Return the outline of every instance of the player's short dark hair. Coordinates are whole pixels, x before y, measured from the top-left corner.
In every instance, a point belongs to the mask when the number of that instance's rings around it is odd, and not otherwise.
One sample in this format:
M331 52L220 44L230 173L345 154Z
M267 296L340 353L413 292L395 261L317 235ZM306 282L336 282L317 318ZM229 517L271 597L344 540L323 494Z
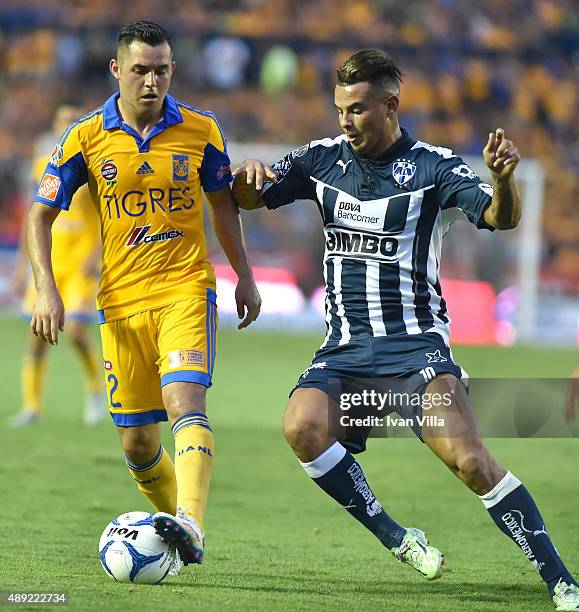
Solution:
M363 82L368 82L373 86L397 93L403 76L402 72L397 66L391 56L381 50L373 49L363 49L355 53L337 68L337 84L341 86L352 85Z
M136 40L141 41L151 46L157 46L167 42L172 49L171 39L167 31L159 25L153 22L140 20L123 26L118 35L118 48L123 47L129 47L131 43Z

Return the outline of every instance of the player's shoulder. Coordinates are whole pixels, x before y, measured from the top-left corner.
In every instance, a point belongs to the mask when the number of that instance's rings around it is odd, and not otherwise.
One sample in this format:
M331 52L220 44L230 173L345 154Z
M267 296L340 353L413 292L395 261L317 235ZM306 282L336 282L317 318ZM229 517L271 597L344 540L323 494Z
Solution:
M303 145L310 151L318 156L332 155L341 150L347 147L347 137L344 133L335 137L327 137L310 141L307 145Z
M174 103L181 114L184 122L187 123L194 122L207 125L209 128L213 123L219 127L219 122L216 116L212 111L202 110L190 104L180 100L174 99Z
M172 102L180 114L183 121L182 125L186 129L191 129L195 134L199 134L199 129L202 135L201 138L221 148L225 145L226 139L216 115L210 111L200 109L180 100L172 99Z
M347 144L347 138L345 134L334 137L329 137L313 140L294 150L289 153L289 157L296 160L302 159L305 161L313 161L314 159L318 162L333 158L340 154Z
M434 162L456 158L457 156L452 149L431 144L417 139L410 149L411 154L428 159Z

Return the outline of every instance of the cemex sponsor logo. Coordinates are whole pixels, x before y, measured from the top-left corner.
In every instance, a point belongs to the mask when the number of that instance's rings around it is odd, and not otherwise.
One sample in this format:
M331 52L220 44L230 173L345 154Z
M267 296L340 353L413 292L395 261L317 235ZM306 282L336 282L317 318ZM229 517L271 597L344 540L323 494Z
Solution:
M513 539L521 549L523 553L532 563L537 568L543 564L537 560L528 542L526 533L537 535L544 532L544 530L537 530L536 534L532 531L525 528L524 523L524 517L520 511L516 510L512 510L502 515L501 520L510 533ZM514 514L518 514L519 518L512 515Z
M150 229L151 225L136 227L132 232L126 245L127 247L136 246L153 242L166 241L178 238L184 238L184 231L180 230L172 230L161 232L160 233L147 235L147 231Z
M382 507L378 501L377 501L367 483L363 473L358 463L354 462L350 467L347 472L350 476L354 484L354 490L360 494L365 501L366 505L366 511L368 516L372 517L378 514L382 511ZM354 507L349 503L349 508Z

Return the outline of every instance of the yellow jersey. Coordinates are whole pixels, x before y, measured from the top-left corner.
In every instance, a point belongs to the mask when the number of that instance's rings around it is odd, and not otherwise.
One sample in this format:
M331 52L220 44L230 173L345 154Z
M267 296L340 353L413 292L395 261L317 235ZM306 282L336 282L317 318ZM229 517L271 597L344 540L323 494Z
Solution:
M97 304L100 323L113 320L195 296L205 297L207 288L215 289L215 276L211 263L207 260L203 221L202 189L206 192L217 191L227 186L231 180L230 162L225 141L215 117L210 113L202 112L167 95L162 118L144 139L124 122L118 108L116 92L103 105L70 126L60 139L43 174L35 199L39 203L67 210L77 189L86 182L100 217L103 250L102 266Z
M55 221L52 228L53 237L52 254L52 261L54 273L57 278L69 274L82 274L84 264L94 252L100 242L100 221L93 203L87 186L83 186L74 194L72 207L67 215L60 214ZM49 156L40 156L33 165L33 179L36 185L40 185Z

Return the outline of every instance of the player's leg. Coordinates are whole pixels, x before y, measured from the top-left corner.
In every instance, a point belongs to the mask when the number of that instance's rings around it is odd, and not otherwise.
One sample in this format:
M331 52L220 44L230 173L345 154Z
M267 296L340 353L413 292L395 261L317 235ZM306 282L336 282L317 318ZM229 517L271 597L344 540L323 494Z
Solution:
M211 386L216 349L217 315L214 291L207 290L207 299L198 298L177 303L156 311L163 401L170 421L175 441L175 469L177 484L177 512L175 516L159 513L153 518L159 534L177 547L183 563L202 563L204 551L204 516L208 496L215 450L212 428L206 415L205 397L207 388Z
M156 363L156 351L149 323L150 313L144 312L122 319L101 324L100 329L103 349L106 387L110 413L119 432L129 471L137 486L157 511L174 513L176 509L176 494L177 488L173 461L160 442L158 423L167 419L162 400Z
M66 331L68 338L80 359L85 375L87 393L85 401L85 407L84 420L86 425L93 425L103 420L105 416L104 401L99 365L100 359L100 354L90 337L88 322L81 316L74 316L73 312L72 316L68 316L67 327Z
M306 472L319 487L341 505L357 520L375 535L399 560L410 564L428 579L440 578L443 561L441 552L429 546L423 532L414 528L404 529L386 513L370 487L360 465L349 451L329 433L330 411L330 397L319 388L303 387L292 392L284 417L283 428L285 437Z
M173 461L161 444L160 437L160 428L157 422L144 425L128 426L117 426L129 472L137 484L138 489L151 503L156 510L165 512L174 513L176 509L176 484Z
M163 387L163 396L175 440L175 470L177 485L177 511L173 513L157 513L154 517L154 523L159 534L170 543L176 546L184 564L204 562L204 518L215 451L213 434L205 413L205 398L206 388L199 384L183 382L173 382Z
M175 467L178 486L177 505L179 511L193 518L201 529L204 530L204 518L215 451L213 433L207 417L205 404L206 386L190 382L173 382L162 387L163 399L175 439Z
M42 411L42 400L45 383L47 360L47 344L40 338L30 333L28 339L27 349L22 362L21 377L22 401L22 410L8 420L11 427L20 427L25 426L34 422L38 419Z
M513 540L538 571L552 593L559 582L571 585L577 584L563 563L547 532L545 523L530 493L512 473L499 466L481 440L475 418L462 382L451 374L442 374L433 379L426 388L425 392L430 398L439 397L445 399L431 404L428 414L436 417L431 425L425 425L422 430L422 438L432 451L479 497L499 529ZM579 595L576 602L579 605Z
M370 489L362 469L352 454L329 433L330 399L326 393L317 388L298 388L291 395L284 415L283 430L286 440L300 461L303 468L318 486L334 499L378 538L389 549L400 546L406 530L388 516Z

